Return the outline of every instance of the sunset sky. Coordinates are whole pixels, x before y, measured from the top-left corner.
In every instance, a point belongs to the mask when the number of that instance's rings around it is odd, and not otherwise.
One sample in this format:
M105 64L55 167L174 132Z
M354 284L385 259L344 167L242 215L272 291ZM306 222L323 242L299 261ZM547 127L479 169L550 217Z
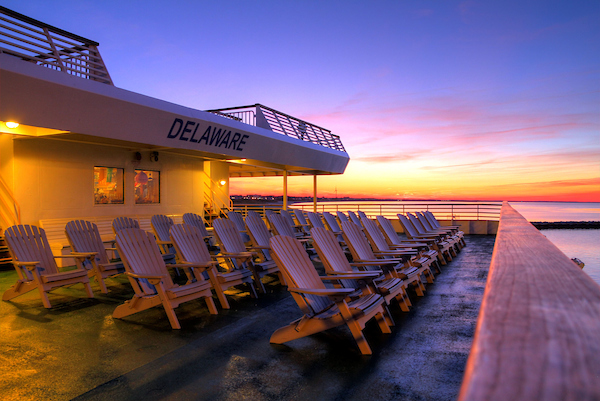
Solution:
M415 1L187 1L0 0L2 6L101 43L99 48L117 87L198 109L208 109L260 103L327 128L340 135L351 160L344 175L319 177L319 195L386 198L393 199L431 199L600 201L600 2L563 0ZM231 194L281 194L282 178L258 179L232 179ZM289 196L312 196L312 177L289 178Z

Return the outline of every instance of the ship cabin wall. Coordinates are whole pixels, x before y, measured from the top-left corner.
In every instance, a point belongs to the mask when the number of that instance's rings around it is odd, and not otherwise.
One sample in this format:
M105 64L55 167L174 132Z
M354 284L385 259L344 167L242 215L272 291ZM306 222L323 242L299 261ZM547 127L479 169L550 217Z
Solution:
M228 177L226 163L212 161L208 162L200 158L158 151L158 161L151 160L151 151L141 151L141 160L135 160L136 150L100 145L69 142L45 138L20 138L0 133L1 150L0 155L0 172L4 180L11 188L20 207L22 224L38 224L41 219L78 218L108 216L133 216L140 215L197 213L202 215L206 199L205 192L211 197L215 196L209 188L217 186L221 194L220 199L228 199ZM94 204L94 167L124 168L124 204ZM160 171L160 204L135 204L135 169ZM215 183L223 179L227 181L225 187Z

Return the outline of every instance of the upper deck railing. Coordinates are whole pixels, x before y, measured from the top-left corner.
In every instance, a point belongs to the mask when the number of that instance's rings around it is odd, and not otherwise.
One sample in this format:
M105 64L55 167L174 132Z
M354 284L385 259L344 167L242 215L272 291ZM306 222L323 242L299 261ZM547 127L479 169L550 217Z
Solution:
M460 394L459 401L582 400L600 400L600 287L541 233L507 203L502 207L499 227L475 335Z
M44 23L0 6L0 53L9 54L35 64L76 76L112 85L112 80L97 48L98 43Z
M345 152L345 149L338 135L332 134L330 130L321 127L260 104L210 110L207 111L218 115L270 130L294 138L313 143L336 150Z

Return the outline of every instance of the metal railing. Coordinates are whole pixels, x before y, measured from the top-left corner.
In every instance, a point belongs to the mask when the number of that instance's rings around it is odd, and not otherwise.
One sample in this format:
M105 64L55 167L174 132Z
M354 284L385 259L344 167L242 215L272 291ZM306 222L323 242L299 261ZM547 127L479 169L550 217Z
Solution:
M0 6L0 53L9 54L35 64L76 76L112 85L112 80L97 48L98 43L52 26Z
M427 210L432 212L439 219L449 221L467 220L472 221L499 221L502 203L460 202L392 202L387 203L371 202L321 202L317 204L317 212L335 212L340 211L344 212L361 210L370 218L380 215L392 219L396 219L398 213L404 214ZM282 204L254 204L250 205L235 205L234 210L239 211L246 215L249 210L257 211L263 215L266 209L277 210L282 208ZM313 203L292 203L289 208L313 211Z
M332 134L330 130L324 128L260 104L210 110L207 111L223 117L232 119L263 128L291 137L323 146L332 149L345 152L345 149L338 135Z

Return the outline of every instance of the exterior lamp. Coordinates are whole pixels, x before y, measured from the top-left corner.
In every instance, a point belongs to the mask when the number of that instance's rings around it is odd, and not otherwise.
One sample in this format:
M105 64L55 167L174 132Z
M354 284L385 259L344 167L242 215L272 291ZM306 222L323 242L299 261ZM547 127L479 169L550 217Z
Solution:
M6 122L5 125L9 128L13 129L18 127L19 125L19 123L15 122Z
M220 186L224 186L227 182L226 180L220 180L219 182Z

